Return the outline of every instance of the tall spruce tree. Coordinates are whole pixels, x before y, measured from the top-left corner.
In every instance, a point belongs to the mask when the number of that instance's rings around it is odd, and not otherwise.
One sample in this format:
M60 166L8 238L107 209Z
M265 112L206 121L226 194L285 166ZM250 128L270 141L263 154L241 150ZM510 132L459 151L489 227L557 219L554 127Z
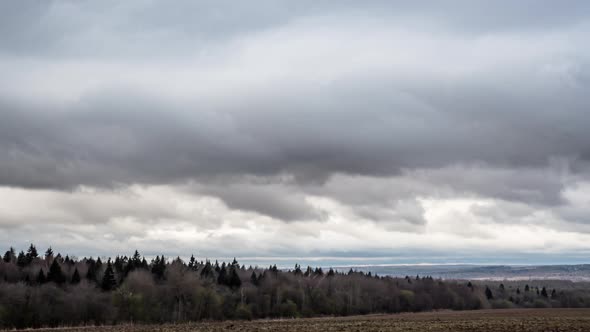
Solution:
M232 264L230 268L230 272L228 280L228 286L233 289L238 289L240 288L242 283L237 271L238 268L234 265Z
M77 268L76 267L72 276L71 282L72 284L76 284L80 283L81 279L80 275Z
M252 273L250 277L250 281L253 285L258 286L258 279L257 275L255 271L252 271Z
M487 299L489 300L493 299L493 294L491 290L486 285L485 294Z
M49 261L49 260L53 258L54 253L51 246L46 250L45 255L45 259Z
M86 279L93 282L96 282L97 272L97 264L95 260L91 258L86 261L87 267Z
M192 270L196 270L196 261L194 255L191 255L188 265L188 267Z
M24 252L22 251L20 251L16 260L17 266L21 267L21 268L26 266L27 264L27 258Z
M105 291L110 291L116 288L117 284L115 276L112 265L110 259L109 259L107 263L107 266L104 273L101 285L101 288Z
M3 257L3 261L7 263L8 263L12 262L15 258L14 248L11 247L10 250L6 251Z
M25 256L26 257L27 265L31 263L32 263L33 260L38 257L38 253L36 247L32 244L30 244L30 245Z
M46 281L46 277L44 272L43 269L40 269L38 274L37 277L36 282L39 284L44 284Z
M52 282L53 282L59 285L65 283L66 279L65 275L64 274L58 261L59 260L54 260L50 267L49 271L47 275L47 281Z
M227 285L228 278L227 271L225 264L223 264L220 269L218 274L217 283L221 285Z

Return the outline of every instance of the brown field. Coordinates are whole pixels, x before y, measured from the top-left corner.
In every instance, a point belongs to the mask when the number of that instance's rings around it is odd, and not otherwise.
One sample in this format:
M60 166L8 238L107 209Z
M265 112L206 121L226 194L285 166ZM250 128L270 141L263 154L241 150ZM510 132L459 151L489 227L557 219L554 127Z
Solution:
M463 312L443 311L445 312L387 315L377 315L331 318L294 319L272 320L212 322L204 322L173 325L130 325L76 328L48 329L53 332L61 331L76 332L109 332L114 331L137 332L241 331L247 332L252 331L308 332L331 331L430 331L434 332L469 331L494 332L581 331L590 331L590 309L512 309L508 310L486 310Z

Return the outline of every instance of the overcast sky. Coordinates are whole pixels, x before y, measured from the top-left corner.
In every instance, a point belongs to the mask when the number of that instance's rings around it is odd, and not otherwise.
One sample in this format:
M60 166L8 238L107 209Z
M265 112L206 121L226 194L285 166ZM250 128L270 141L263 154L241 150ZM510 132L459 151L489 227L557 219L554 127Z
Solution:
M136 248L146 255L196 255L200 257L269 257L303 259L324 258L347 262L413 263L424 262L590 262L590 2L586 1L324 1L257 1L0 1L0 244L22 248L31 242L77 256L127 254Z

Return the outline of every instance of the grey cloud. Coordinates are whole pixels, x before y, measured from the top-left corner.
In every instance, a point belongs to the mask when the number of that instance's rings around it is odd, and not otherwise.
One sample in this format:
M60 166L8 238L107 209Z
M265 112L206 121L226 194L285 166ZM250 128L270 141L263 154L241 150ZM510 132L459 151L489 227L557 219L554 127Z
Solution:
M335 172L380 176L395 175L404 169L445 167L450 164L477 162L507 168L543 168L552 157L564 157L584 162L590 154L586 142L590 141L586 128L588 119L581 107L564 105L560 109L544 106L537 101L506 102L478 111L485 99L460 99L453 105L432 103L424 104L418 96L410 97L393 93L383 83L355 90L337 84L314 92L304 89L292 96L276 91L281 99L251 100L236 101L244 107L221 107L214 110L209 106L196 104L170 105L156 98L141 95L127 96L108 94L68 105L62 110L51 110L51 106L19 105L4 99L2 103L0 182L7 185L38 187L69 187L81 184L109 186L119 183L167 183L217 174L241 174L272 175L282 172L295 174L299 180L325 179ZM588 99L579 94L576 103L586 106ZM470 104L479 118L465 111ZM539 98L546 99L542 94L553 94L548 90L539 92ZM558 93L551 99L561 99Z
M196 184L190 189L202 195L210 195L220 198L229 208L255 212L259 214L285 221L310 220L321 220L325 218L324 213L307 202L304 193L297 188L292 186L286 186L279 183L258 183L236 179L230 182L226 180L221 183Z
M395 20L407 23L407 18L417 20L425 24L434 24L448 27L461 34L494 33L499 31L551 29L565 25L573 25L588 21L585 13L590 10L590 5L584 1L572 1L566 6L548 0L538 1L497 1L492 4L486 1L442 1L427 4L420 2L394 1L315 1L307 0L294 2L285 0L278 1L260 0L246 3L225 1L176 1L173 5L163 2L127 1L123 3L116 1L84 2L54 1L35 2L31 1L3 2L0 6L0 53L16 55L62 57L90 57L95 56L116 57L126 56L148 58L161 55L176 57L184 53L189 53L196 47L201 50L209 45L248 34L282 26L301 17L339 15L347 15L353 19L367 17L377 20Z
M392 219L389 211L412 196L462 193L548 206L562 205L561 189L567 184L557 171L546 170L553 157L568 160L571 181L585 177L590 159L588 101L590 52L584 43L589 28L584 1L565 6L529 1L490 6L483 2L457 2L429 6L375 1L362 6L355 2L328 2L291 4L269 1L251 5L231 3L230 8L205 3L181 2L174 6L155 3L85 4L63 2L2 4L1 64L8 69L18 56L43 59L34 66L11 71L0 82L0 185L17 187L71 189L81 185L111 188L133 184L181 184L191 180L201 184L202 193L221 198L229 207L256 212L283 220L321 219L323 215L305 201L305 194L325 195L355 207L358 213L375 220ZM272 178L278 174L293 175L294 183L257 185L231 180L250 175ZM340 184L329 182L337 174L365 177L372 188L358 188L364 183L345 180ZM192 57L185 67L170 69L177 62L158 59L165 52L167 56ZM145 74L146 86L130 84L125 77ZM34 71L56 74L55 79L38 83ZM51 98L52 86L64 94L76 89L68 99ZM61 74L82 78L60 88ZM418 213L396 217L420 224ZM306 47L291 51L288 40L298 40ZM434 21L414 30L416 22L404 29L403 22ZM198 55L204 50L213 52L211 64ZM178 84L183 98L166 95ZM111 69L106 73L90 68L97 64ZM148 62L144 67L134 67L137 59ZM539 14L522 17L528 8ZM75 83L91 86L79 92ZM54 64L65 73L47 68ZM409 51L408 58L394 58ZM17 28L29 20L36 23Z

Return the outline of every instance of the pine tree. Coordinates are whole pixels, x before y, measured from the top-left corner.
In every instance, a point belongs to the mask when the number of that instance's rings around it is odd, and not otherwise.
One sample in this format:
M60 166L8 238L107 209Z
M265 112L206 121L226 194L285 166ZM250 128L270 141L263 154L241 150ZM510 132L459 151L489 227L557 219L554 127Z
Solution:
M235 265L232 265L230 269L230 274L228 282L228 284L232 289L236 289L240 288L242 283L240 278L237 272L237 269Z
M27 259L25 253L22 251L20 251L18 256L17 259L17 265L22 268L23 266L24 268L27 264Z
M194 255L191 255L188 265L188 267L192 270L196 270L196 264Z
M53 251L51 247L51 246L46 250L45 255L45 259L48 260L52 259L53 257L54 252Z
M3 257L3 261L7 263L9 263L14 260L14 250L11 246L10 250L6 251L6 252Z
M487 299L489 300L493 299L493 295L491 290L486 286L485 294Z
M141 264L141 257L139 252L137 251L139 250L135 250L134 254L130 261L130 262L134 267L135 268L139 268Z
M213 268L209 260L207 260L204 265L202 269L201 270L201 274L200 272L201 277L206 278L212 277L213 275Z
M321 267L318 268L317 266L314 272L314 274L319 276L323 276L323 271ZM276 264L275 267L273 268L276 268ZM273 271L274 273L274 270Z
M116 288L117 284L115 277L115 276L112 265L109 259L107 263L107 267L104 273L103 280L102 278L101 288L105 291L110 291Z
M225 264L223 264L220 269L219 273L218 274L217 283L221 285L226 285L228 280L226 266L225 268Z
M255 271L253 271L251 275L250 280L252 284L257 286L258 284L258 278Z
M31 263L32 263L33 260L38 257L38 253L36 247L32 244L30 244L30 247L29 247L25 256L26 257L27 265Z
M97 263L91 258L86 261L87 267L86 279L90 280L88 281L96 282L97 267Z
M141 268L142 268L147 270L149 267L147 260L146 261L145 257L143 257L141 263Z
M162 254L162 257L158 256L152 261L152 272L157 279L164 279L165 270L166 268L166 263L165 258Z
M47 281L56 283L57 285L65 283L66 279L66 278L61 269L61 267L57 260L54 260L50 267L49 271L47 275Z
M541 291L541 295L546 298L548 297L548 295L547 291L545 287L543 287Z
M71 282L72 284L76 284L80 283L81 280L80 275L77 268L76 267L72 276Z
M36 282L39 284L44 284L46 281L46 277L44 273L43 269L40 269L38 274L37 277Z

